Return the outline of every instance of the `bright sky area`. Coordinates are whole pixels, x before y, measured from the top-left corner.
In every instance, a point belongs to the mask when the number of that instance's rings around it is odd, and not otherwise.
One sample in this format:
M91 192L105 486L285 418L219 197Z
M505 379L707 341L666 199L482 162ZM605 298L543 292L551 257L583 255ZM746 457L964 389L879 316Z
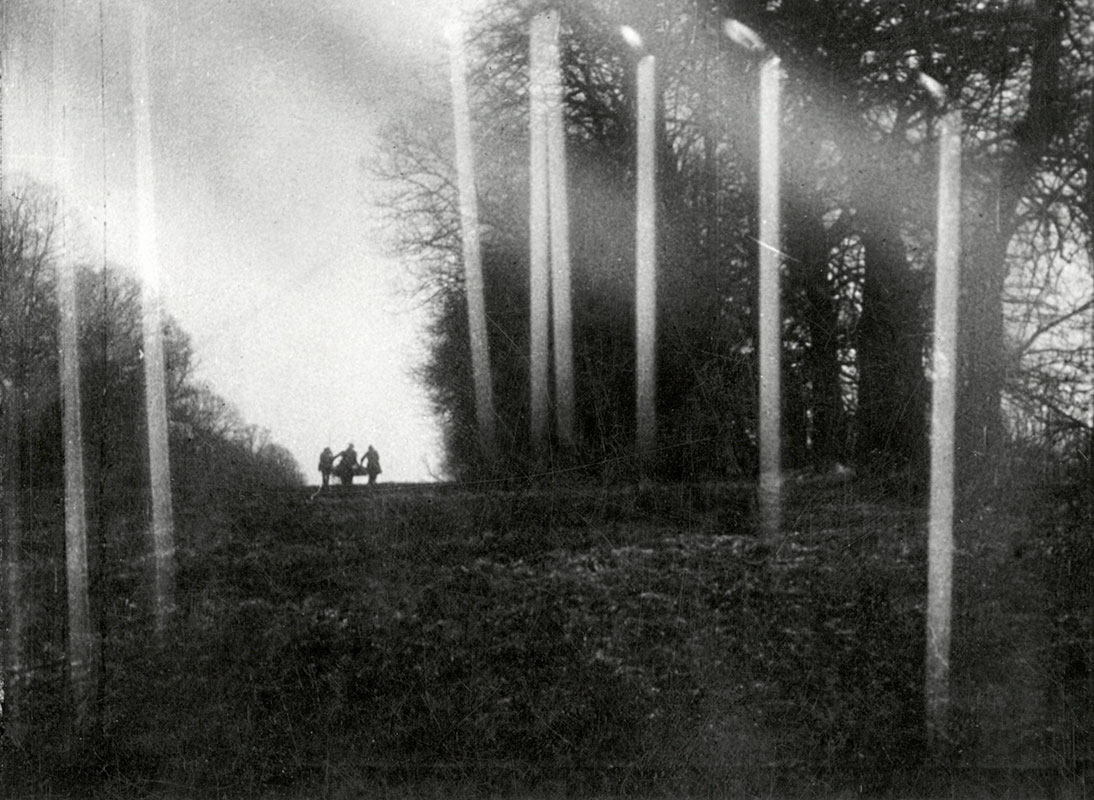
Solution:
M438 431L424 392L410 373L424 359L425 317L420 301L410 296L411 267L394 256L376 206L379 190L362 166L382 148L381 130L386 121L414 110L423 96L448 90L444 24L454 4L445 0L161 0L147 3L151 22L149 46L157 232L166 309L192 337L200 377L239 410L246 422L270 429L273 440L290 449L311 481L320 448L375 445L382 456L387 481L431 480L441 459ZM7 9L4 129L5 172L51 181L53 146L53 3L64 2L70 44L64 76L65 147L70 159L69 214L75 219L84 257L95 265L107 260L135 269L130 0L4 0Z

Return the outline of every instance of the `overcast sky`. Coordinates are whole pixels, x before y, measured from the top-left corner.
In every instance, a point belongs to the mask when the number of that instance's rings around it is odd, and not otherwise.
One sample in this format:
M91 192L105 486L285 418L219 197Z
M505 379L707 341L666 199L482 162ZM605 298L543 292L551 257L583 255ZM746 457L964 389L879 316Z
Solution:
M406 291L410 266L392 257L373 204L378 193L360 164L376 154L384 121L416 110L422 98L448 89L443 26L452 3L445 0L161 0L148 2L157 231L166 307L192 337L202 379L294 453L311 480L320 448L374 445L381 452L387 480L427 480L440 461L438 437L424 394L409 373L423 358L423 312ZM132 98L130 80L130 5L128 0L7 0L9 63L4 120L6 170L50 180L52 93L52 2L65 2L70 43L65 74L66 145L71 161L70 205L87 259L101 264L104 246L108 260L134 266Z

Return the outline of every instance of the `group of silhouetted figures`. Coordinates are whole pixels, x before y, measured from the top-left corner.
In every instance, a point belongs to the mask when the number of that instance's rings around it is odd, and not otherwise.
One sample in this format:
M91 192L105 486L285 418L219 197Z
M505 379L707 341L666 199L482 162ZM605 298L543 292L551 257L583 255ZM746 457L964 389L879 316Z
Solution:
M370 444L359 462L355 446L351 442L346 449L336 454L328 447L324 448L320 455L318 468L322 478L321 488L329 487L331 474L337 477L343 485L352 485L354 477L360 475L367 475L369 485L375 484L377 477L382 471L379 454Z

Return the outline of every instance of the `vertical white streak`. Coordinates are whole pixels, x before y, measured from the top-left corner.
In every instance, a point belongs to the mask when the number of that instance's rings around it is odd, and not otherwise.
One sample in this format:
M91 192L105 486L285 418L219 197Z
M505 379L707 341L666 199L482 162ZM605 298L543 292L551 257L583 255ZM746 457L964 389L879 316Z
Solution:
M2 432L4 447L0 454L0 502L3 506L0 518L0 562L5 566L5 589L8 590L10 585L7 579L9 536L7 515L9 484L8 460L12 458L15 449L7 436L7 418L11 403L9 394L15 386L12 380L11 385L0 383L0 422L3 426ZM5 196L5 170L7 163L7 142L4 136L4 123L5 105L8 95L6 84L8 76L7 31L8 22L7 3L0 7L0 265L6 257L6 234L7 220L3 205ZM9 638L5 637L0 654L0 718L7 719L6 713L8 708L5 695L6 679L11 666L9 655ZM0 620L9 624L14 612L11 593L5 593L4 600L9 607L0 606ZM0 332L10 337L10 329L4 323L8 310L0 306Z
M159 264L155 228L153 160L151 126L149 76L147 57L147 14L142 1L133 2L132 67L136 159L137 247L142 279L144 364L152 520L154 584L154 620L157 632L164 630L174 604L174 537L169 458L168 429Z
M6 177L5 170L9 164L8 151L9 144L5 136L4 116L7 111L7 103L9 92L7 85L9 80L8 25L8 3L3 3L0 7L0 198L3 198L6 184ZM0 246L0 253L4 252Z
M66 210L68 194L70 190L69 149L66 126L67 102L66 58L68 45L67 4L62 1L53 5L53 178L58 200L56 253L59 318L59 375L62 403L62 422L64 453L66 572L68 619L68 670L77 724L87 719L91 689L92 640L88 591L87 525L79 363L77 290L74 265L69 249Z
M530 258L530 420L532 441L538 446L543 446L547 435L548 394L549 298L548 158L545 98L545 51L549 33L548 20L544 14L539 14L532 20L530 42Z
M0 524L4 585L3 634L2 667L0 675L0 710L7 734L16 745L22 745L26 733L22 699L23 691L25 618L23 611L22 563L23 520L21 504L21 473L19 460L20 426L22 415L22 379L19 363L16 359L11 373L0 385L0 417L2 421L0 459ZM0 108L0 208L0 258L7 259L9 244L8 231L14 220L9 217L7 196L4 192L6 171L10 164L9 143L5 135L4 122L11 93L11 57L9 51L8 22L8 3L0 5ZM2 335L22 347L21 316L15 290L4 293L6 307L0 308L0 320L5 320Z
M637 64L637 127L635 276L636 372L636 448L643 462L651 456L656 444L655 396L656 392L656 298L657 264L656 176L657 116L656 63L653 55L644 55Z
M546 12L548 31L544 55L547 133L552 304L555 383L556 425L559 441L565 446L573 445L574 435L574 391L572 325L572 309L569 216L563 86L559 45L559 11Z
M456 157L459 189L463 260L477 420L481 447L487 458L492 460L495 453L495 417L484 294L474 154L470 108L466 78L465 44L462 30L456 14L450 30L450 57Z
M778 57L770 56L762 64L760 75L759 174L760 215L759 226L759 437L760 459L759 490L761 526L765 535L777 534L781 523L781 358L780 266L781 256L780 139L781 69Z
M954 452L959 262L960 251L961 137L962 124L960 110L946 112L940 122L934 317L934 348L932 364L931 459L928 543L928 595L925 694L928 734L935 741L946 736L949 701L949 673L952 597L954 492Z

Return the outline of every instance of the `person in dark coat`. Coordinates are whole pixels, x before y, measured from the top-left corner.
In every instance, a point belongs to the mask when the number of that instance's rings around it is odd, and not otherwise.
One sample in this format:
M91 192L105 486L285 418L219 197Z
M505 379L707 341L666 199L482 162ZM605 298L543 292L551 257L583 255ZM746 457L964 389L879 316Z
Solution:
M376 478L382 471L378 452L370 444L367 449L364 458L365 471L368 476L368 484L376 484Z
M321 488L325 489L329 487L330 476L334 468L334 461L335 457L330 447L325 447L322 451L319 458L318 468L321 474Z
M354 475L357 474L358 466L358 457L355 449L353 443L349 443L346 449L337 454L335 458L340 459L334 470L334 474L338 476L343 485L352 485Z

